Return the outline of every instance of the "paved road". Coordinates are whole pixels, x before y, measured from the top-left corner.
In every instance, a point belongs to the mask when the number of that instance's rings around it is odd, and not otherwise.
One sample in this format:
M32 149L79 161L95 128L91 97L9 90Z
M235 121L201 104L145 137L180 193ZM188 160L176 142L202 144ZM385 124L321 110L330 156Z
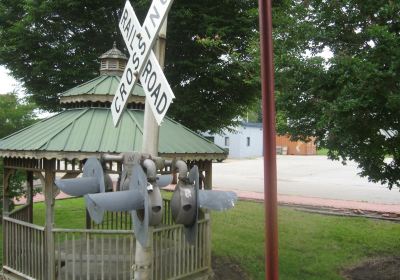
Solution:
M390 191L387 187L379 184L370 183L366 178L360 178L357 174L358 172L356 163L351 162L344 166L339 162L329 160L324 156L278 156L277 160L278 174L278 193L284 195L293 195L307 197L315 197L327 199L349 200L388 204L400 204L400 193L398 188L394 188ZM213 164L213 182L214 188L228 190L233 190L257 192L263 192L263 158L246 160L228 160L224 162Z

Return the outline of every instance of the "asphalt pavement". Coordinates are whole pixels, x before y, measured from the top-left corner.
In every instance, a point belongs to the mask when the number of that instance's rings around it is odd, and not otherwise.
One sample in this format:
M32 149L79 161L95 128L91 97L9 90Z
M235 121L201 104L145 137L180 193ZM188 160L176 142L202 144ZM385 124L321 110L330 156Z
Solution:
M369 182L366 178L362 178L358 175L359 171L355 162L349 162L344 167L341 162L328 160L326 156L277 156L278 195L289 197L317 198L325 200L337 200L352 201L364 203L394 205L400 206L400 193L399 188L395 187L390 191L387 186ZM223 190L231 190L239 192L246 192L253 193L253 195L262 194L264 189L263 166L263 158L258 158L254 159L247 159L235 160L229 159L221 163L213 163L213 188Z

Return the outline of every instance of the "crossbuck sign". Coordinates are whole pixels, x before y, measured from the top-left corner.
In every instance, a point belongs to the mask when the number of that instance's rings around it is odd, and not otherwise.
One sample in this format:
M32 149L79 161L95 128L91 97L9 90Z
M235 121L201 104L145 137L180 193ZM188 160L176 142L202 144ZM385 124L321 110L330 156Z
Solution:
M142 27L140 24L129 1L126 2L119 24L119 27L130 55L128 62L114 97L111 108L114 126L117 126L128 99L133 88L140 78L146 97L158 124L160 124L173 99L175 97L152 50L156 38L172 4L173 0L153 0Z

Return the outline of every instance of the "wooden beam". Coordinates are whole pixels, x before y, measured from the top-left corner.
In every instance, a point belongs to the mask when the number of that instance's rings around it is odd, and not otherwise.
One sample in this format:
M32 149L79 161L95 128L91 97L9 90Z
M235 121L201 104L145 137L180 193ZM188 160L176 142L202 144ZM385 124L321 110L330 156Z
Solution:
M46 262L46 271L47 275L46 279L55 279L55 250L54 237L52 231L54 224L54 213L55 191L54 187L55 173L55 159L50 159L52 160L45 159L44 163L45 175L45 184L44 188L45 200L46 211L45 230L45 242Z
M28 212L28 219L29 223L33 223L33 198L34 194L33 177L33 172L31 171L27 171L27 204L29 205Z
M204 188L207 189L212 189L212 161L205 161L204 164L205 177L204 180Z
M3 216L8 216L9 214L10 209L9 208L9 180L13 170L6 168L4 168L3 171Z
M3 218L8 217L9 213L9 199L8 195L9 187L9 179L12 170L3 167L3 210L2 214ZM2 226L3 233L3 237L2 241L3 245L3 261L7 259L6 253L7 255L7 250L5 250L7 243L6 245L7 238L6 233L7 235L6 228L4 221L2 222L3 228Z

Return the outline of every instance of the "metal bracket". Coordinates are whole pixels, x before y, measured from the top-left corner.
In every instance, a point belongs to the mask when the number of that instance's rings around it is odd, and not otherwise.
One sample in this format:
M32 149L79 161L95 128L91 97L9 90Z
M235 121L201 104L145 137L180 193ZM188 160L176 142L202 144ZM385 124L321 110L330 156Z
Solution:
M133 264L131 268L134 271L146 271L150 269L151 267L151 265L141 265Z

